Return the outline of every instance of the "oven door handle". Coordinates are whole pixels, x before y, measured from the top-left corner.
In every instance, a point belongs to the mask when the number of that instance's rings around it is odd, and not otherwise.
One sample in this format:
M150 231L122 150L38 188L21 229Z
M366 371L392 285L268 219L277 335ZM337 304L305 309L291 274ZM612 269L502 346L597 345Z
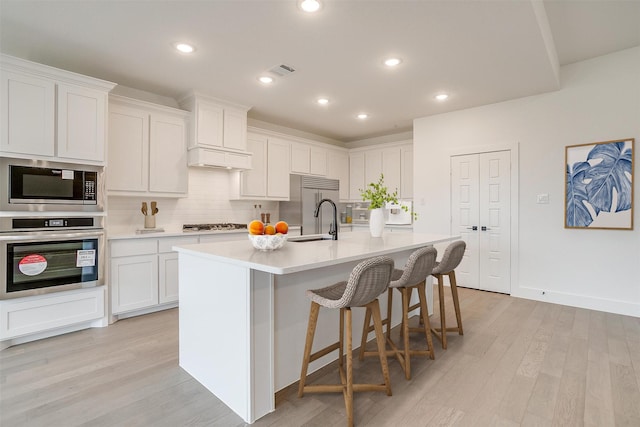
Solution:
M97 230L95 231L60 232L45 231L39 232L25 232L5 233L7 234L0 233L0 241L3 242L22 241L45 240L79 239L96 237L97 238L104 237L104 230Z

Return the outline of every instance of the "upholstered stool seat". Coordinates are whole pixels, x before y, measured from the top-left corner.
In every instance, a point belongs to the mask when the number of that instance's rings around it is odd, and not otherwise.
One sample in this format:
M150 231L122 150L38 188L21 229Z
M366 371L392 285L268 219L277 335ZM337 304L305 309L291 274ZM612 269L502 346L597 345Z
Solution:
M411 356L428 356L434 360L434 351L430 325L426 302L426 281L436 263L437 250L433 247L425 247L417 250L412 253L403 269L394 269L388 292L387 317L381 322L387 326L386 333L386 341L391 348L386 354L395 356L404 370L406 379L411 379ZM393 296L393 289L397 289L401 293L402 303L402 317L401 332L403 340L403 348L399 349L392 339L390 334ZM366 356L375 355L379 352L366 352L366 341L368 334L373 328L370 324L371 313L368 309L365 315L365 322L359 356L361 360ZM423 332L425 336L426 350L410 349L409 342L409 332ZM409 328L408 313L420 307L420 323L418 327ZM411 294L414 289L418 290L419 302L410 307Z
M390 396L391 388L383 335L378 296L387 290L394 267L394 260L385 256L368 259L358 264L352 271L348 280L336 283L325 288L307 291L307 297L311 299L311 305L298 393L301 398L305 392L341 392L344 396L348 425L353 426L353 392L362 391L383 391ZM365 307L373 316L375 329L380 349L380 360L384 382L380 384L353 384L352 336L352 307ZM311 354L320 306L340 310L340 322L339 341ZM335 350L339 350L339 367L341 384L306 385L306 379L309 363ZM346 373L344 369L344 347L346 343Z
M456 281L455 270L462 261L466 247L466 242L459 240L452 243L446 248L441 261L437 263L431 274L438 280L440 327L432 329L436 337L441 341L443 350L447 348L447 332L458 332L459 335L463 335L462 321ZM457 327L446 327L446 317L444 299L444 278L445 274L449 279L457 323Z

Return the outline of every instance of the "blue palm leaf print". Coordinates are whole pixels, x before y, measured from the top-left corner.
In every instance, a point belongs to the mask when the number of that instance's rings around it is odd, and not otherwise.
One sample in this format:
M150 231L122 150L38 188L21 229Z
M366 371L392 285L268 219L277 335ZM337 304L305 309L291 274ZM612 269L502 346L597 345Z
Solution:
M585 178L591 180L586 187L589 201L597 213L601 211L612 212L613 188L617 193L617 204L614 211L617 212L631 209L631 174L632 158L631 149L623 150L625 142L615 142L617 143L598 144L589 152L587 160L601 159L601 162L590 167L585 173Z
M588 199L587 186L584 181L586 172L590 167L589 162L578 162L573 164L572 168L566 165L566 198L567 202L566 213L566 222L568 227L587 227L593 220L587 208L583 202Z

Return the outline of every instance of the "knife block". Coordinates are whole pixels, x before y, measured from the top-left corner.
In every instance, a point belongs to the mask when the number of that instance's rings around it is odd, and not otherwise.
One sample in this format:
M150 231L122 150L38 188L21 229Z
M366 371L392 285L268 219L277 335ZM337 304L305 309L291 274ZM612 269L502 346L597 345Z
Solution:
M144 227L147 228L155 228L156 226L156 220L155 215L145 215L144 218Z

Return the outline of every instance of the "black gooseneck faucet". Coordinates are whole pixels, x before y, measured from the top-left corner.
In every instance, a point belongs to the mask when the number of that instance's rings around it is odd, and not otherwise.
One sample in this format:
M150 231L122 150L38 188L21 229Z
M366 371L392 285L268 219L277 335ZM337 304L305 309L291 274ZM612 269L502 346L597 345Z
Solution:
M318 217L321 206L324 202L328 202L332 205L333 209L333 221L330 225L329 233L332 237L332 240L338 240L337 212L337 208L335 203L330 199L322 199L318 204L315 210L314 217Z

